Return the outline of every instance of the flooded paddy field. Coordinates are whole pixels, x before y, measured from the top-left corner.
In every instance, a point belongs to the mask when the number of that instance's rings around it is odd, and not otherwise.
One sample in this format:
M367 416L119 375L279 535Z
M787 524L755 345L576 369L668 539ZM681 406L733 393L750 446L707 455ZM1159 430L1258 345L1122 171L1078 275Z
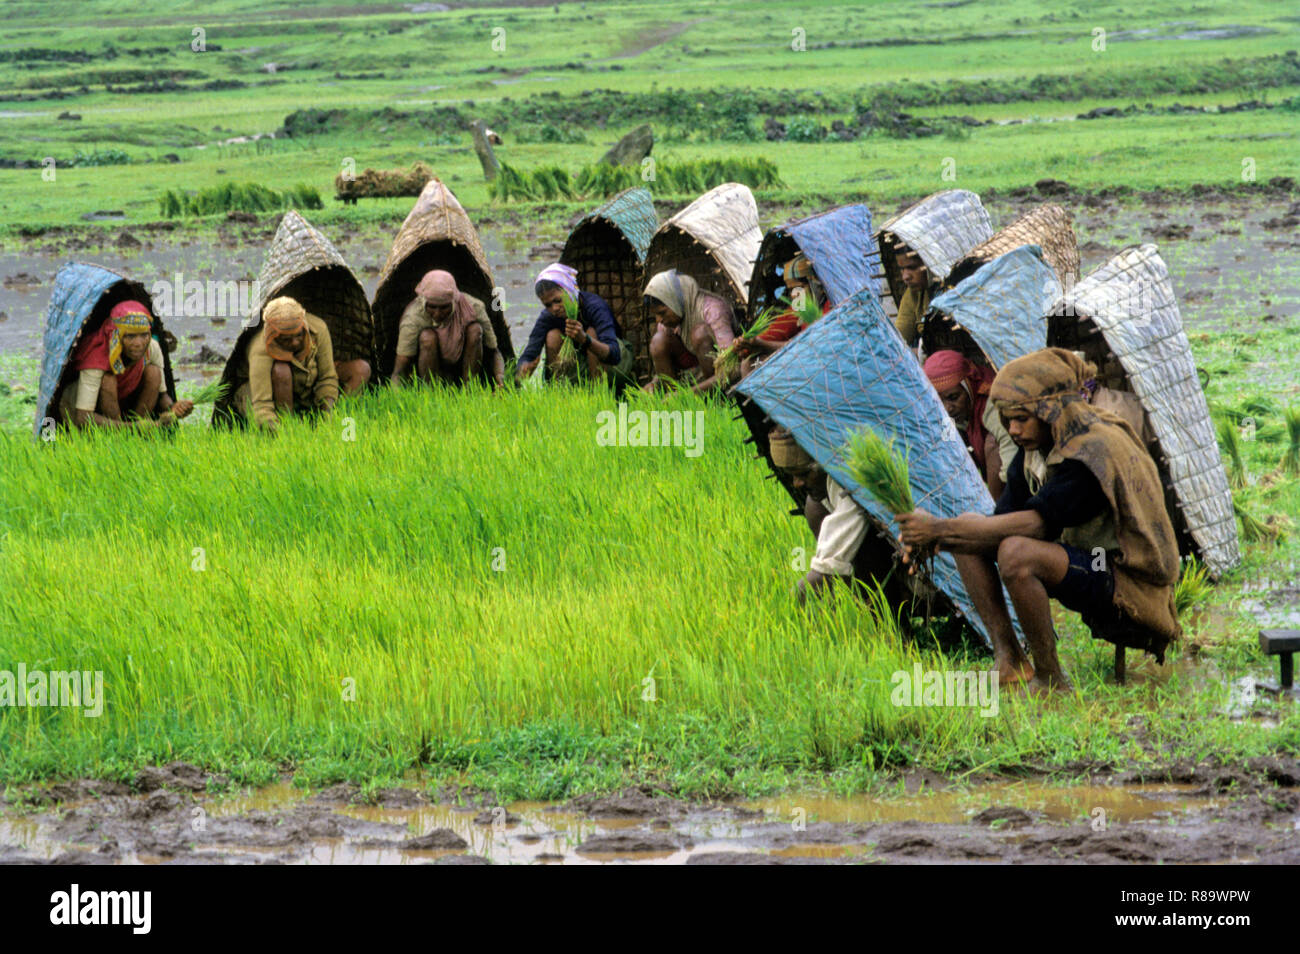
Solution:
M1245 194L1176 201L1157 194L1142 202L1034 194L991 198L987 203L995 225L1005 224L1026 208L1044 201L1059 201L1074 213L1084 275L1126 245L1155 242L1169 266L1189 332L1241 332L1249 328L1290 327L1300 316L1300 194L1261 191L1256 197ZM221 224L215 238L173 232L172 223L106 229L87 240L84 228L71 238L57 235L0 246L0 354L39 357L47 305L57 269L68 260L91 261L125 273L151 287L160 280L174 285L177 279L252 282L257 275L278 219L273 216L257 222L231 221ZM503 289L508 323L517 351L524 344L538 310L531 286L539 268L558 258L570 223L490 223L479 231L498 286ZM203 379L217 374L241 331L238 316L183 316L164 319L180 343L173 360L180 379ZM326 230L372 297L396 226L391 229L349 226L340 235ZM786 214L769 208L762 215L766 227ZM893 213L893 206L875 210L880 217Z

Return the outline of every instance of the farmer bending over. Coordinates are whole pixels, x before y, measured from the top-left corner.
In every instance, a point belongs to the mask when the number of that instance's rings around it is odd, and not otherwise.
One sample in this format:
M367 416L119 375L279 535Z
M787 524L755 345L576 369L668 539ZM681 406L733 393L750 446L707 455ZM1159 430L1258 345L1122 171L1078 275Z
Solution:
M161 345L151 337L152 315L143 303L125 300L115 305L101 327L78 345L70 364L77 377L65 385L60 395L60 410L63 421L79 429L90 427L128 427L156 421L159 426L173 426L194 408L190 400L173 402L164 387L164 366Z
M741 365L741 377L747 375L763 360L780 349L805 327L797 310L805 297L811 299L823 316L830 310L830 303L809 259L802 252L783 265L782 276L791 306L777 316L765 331L756 336L738 338L738 348L744 359Z
M1083 386L1096 372L1071 352L1053 347L1015 359L998 373L989 392L1019 450L1009 466L1007 486L991 517L969 513L943 520L920 509L897 517L906 554L937 546L954 554L965 585L994 642L995 659L1003 683L1031 678L1034 691L1066 689L1070 686L1058 662L1049 598L1080 613L1094 637L1150 652L1162 663L1165 645L1180 634L1172 593L1178 576L1178 551L1156 464L1130 426L1120 418L1087 403ZM1007 587L1032 654L1032 665L1015 639L999 582Z
M997 409L988 396L995 374L991 368L976 365L958 352L951 350L940 350L929 356L924 365L924 371L964 440L993 498L998 499L1004 488L1010 463L1017 450L1016 444L1002 424Z
M607 372L618 395L626 383L633 381L634 354L627 342L620 338L617 323L609 304L597 294L578 290L576 269L555 262L540 272L535 283L535 293L544 306L533 327L518 368L518 378L522 381L534 373L544 348L546 357L546 376L585 377L594 380ZM561 347L566 336L573 344L579 360L562 366L560 360ZM577 303L577 320L567 317L566 300Z
M247 417L251 414L256 423L273 432L278 429L280 414L289 413L303 415L315 412L330 413L339 395L339 379L334 361L330 334L323 320L309 313L293 298L282 296L268 302L262 312L263 328L248 344L244 380L235 392L231 403Z
M425 274L416 287L416 296L404 310L400 320L394 367L390 378L392 385L400 385L414 364L418 380L431 384L435 378L451 383L465 383L483 368L485 353L492 355L492 376L498 387L504 385L504 369L486 307L481 300L459 291L454 277L448 271L434 270Z
M896 260L905 288L902 299L898 303L898 310L895 320L896 327L909 347L915 347L919 337L918 324L929 308L931 296L931 276L919 254L905 245L899 247L896 253Z
M693 278L674 269L654 275L644 289L644 304L648 314L658 322L650 343L650 352L656 374L644 389L653 393L661 377L676 380L685 372L692 371L697 381L692 389L701 394L714 386L713 352L729 346L735 337L731 307L723 298L701 290Z
M794 488L807 490L804 515L818 543L805 577L798 582L797 597L801 604L811 595L818 595L836 581L849 582L856 576L863 579L885 579L892 563L892 554L884 554L883 564L863 565L869 556L861 550L869 529L867 512L797 444L787 429L779 428L769 433L769 447L774 465L788 476Z

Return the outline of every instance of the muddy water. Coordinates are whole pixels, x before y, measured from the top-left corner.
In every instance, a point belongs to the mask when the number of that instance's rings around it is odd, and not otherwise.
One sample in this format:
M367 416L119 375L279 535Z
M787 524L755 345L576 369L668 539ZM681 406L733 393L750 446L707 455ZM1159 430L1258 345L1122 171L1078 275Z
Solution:
M196 863L407 864L430 862L552 864L705 863L734 853L767 863L867 857L896 827L911 823L961 835L1026 827L1057 832L1086 824L1089 830L1176 825L1221 809L1228 801L1186 784L1050 786L1038 783L999 783L892 797L797 795L724 805L690 806L668 799L597 800L584 806L521 802L504 807L466 808L425 802L414 790L389 790L385 806L323 803L287 783L232 796L183 799L172 793L72 802L56 815L0 815L0 860L51 861L70 851L89 851L83 860L146 864L181 861ZM94 820L82 829L68 821L81 815ZM159 837L174 821L176 838Z
M1169 265L1188 330L1219 331L1241 326L1242 317L1268 315L1266 320L1287 322L1300 315L1300 241L1279 222L1289 209L1272 201L1220 200L1175 204L1090 208L1081 204L1073 209L1084 274L1125 245L1155 241ZM221 242L198 242L181 236L124 227L117 237L129 232L142 246L80 252L63 250L52 244L29 250L0 249L0 354L17 352L39 357L48 298L59 266L70 259L94 261L127 273L149 286L159 280L172 280L178 271L187 279L250 280L256 277L271 236L269 229L253 226L254 237L229 235ZM539 236L536 226L523 232L486 223L479 232L498 285L504 288L512 340L521 349L537 310L530 287L537 268L557 257L563 235ZM387 232L371 230L366 234L330 234L372 298L391 238ZM227 355L239 331L237 319L175 318L168 324L180 340L180 360L206 346ZM1008 222L1020 208L991 204L994 221ZM179 365L183 377L201 376L195 365Z
M93 262L126 274L150 288L159 280L175 284L178 272L184 280L251 281L257 277L268 243L225 245L174 239L166 233L155 235L141 231L131 233L146 244L139 248L86 251L0 251L0 353L18 353L40 357L47 307L57 271L68 260ZM497 284L504 289L507 320L517 352L522 349L538 309L531 283L539 266L554 259L556 253L529 256L535 249L512 234L486 229L481 236ZM178 362L206 347L228 356L240 331L239 318L179 317L167 318L167 326L181 343L173 361L181 378L205 377L220 372L221 364L202 366ZM343 239L336 244L361 281L369 298L373 298L390 239Z

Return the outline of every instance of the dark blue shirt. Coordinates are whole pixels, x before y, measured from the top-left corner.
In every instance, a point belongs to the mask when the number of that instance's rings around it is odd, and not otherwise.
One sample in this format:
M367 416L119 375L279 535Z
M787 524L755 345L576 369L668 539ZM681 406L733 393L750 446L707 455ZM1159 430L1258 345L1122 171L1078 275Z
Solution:
M1097 479L1084 463L1074 459L1066 459L1054 468L1052 473L1036 494L1031 495L1024 473L1024 449L1020 448L1009 466L1007 482L994 510L995 515L1028 510L1036 510L1044 520L1048 540L1058 540L1064 528L1083 525L1107 510L1109 502Z
M603 298L591 292L579 291L579 320L584 328L594 328L597 339L609 347L609 354L602 363L617 366L621 359L618 340L619 331L610 306ZM520 364L536 361L540 357L549 331L556 328L562 332L565 327L565 317L554 317L549 310L543 308L533 327L526 347L519 360Z

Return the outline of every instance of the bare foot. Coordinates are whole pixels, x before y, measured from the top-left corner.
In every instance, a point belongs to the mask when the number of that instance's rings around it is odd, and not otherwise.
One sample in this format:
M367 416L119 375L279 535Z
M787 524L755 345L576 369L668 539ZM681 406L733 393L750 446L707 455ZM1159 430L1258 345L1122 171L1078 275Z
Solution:
M1008 687L1027 682L1034 677L1034 671L1032 665L1026 660L1015 661L998 659L995 658L995 663L999 676L999 686Z
M1046 697L1059 693L1069 693L1072 688L1063 674L1041 676L1037 675L1027 683L1027 689L1032 695Z

